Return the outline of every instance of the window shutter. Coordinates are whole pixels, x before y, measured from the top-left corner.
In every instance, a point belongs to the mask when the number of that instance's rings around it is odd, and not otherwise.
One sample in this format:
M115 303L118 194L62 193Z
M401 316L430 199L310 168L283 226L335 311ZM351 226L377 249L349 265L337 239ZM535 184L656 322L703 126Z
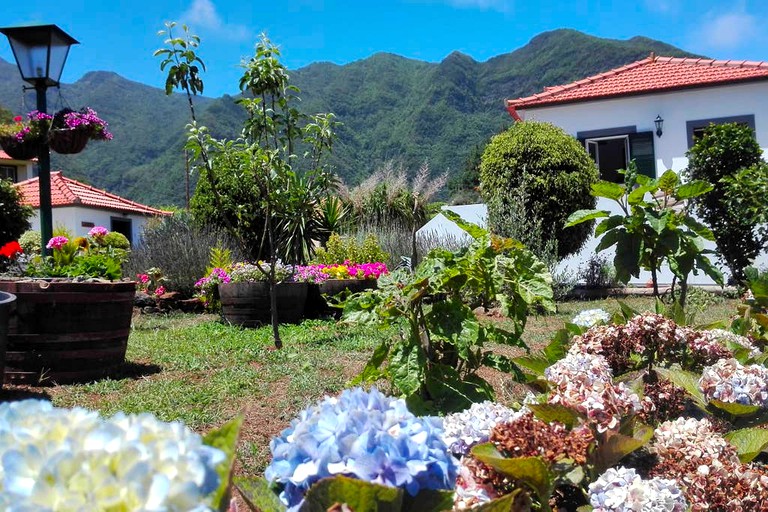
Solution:
M654 148L653 132L629 133L630 159L635 161L639 173L646 175L652 178L656 178L656 168Z

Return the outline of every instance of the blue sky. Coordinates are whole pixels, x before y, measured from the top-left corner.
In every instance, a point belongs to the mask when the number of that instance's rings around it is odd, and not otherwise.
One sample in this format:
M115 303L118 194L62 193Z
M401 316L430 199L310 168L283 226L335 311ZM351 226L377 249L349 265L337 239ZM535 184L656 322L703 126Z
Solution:
M259 33L264 32L281 47L284 61L291 70L320 60L344 64L383 51L432 62L438 62L455 49L480 61L515 50L543 31L566 27L602 37L621 39L642 35L667 42L687 50L717 58L768 60L768 2L762 0L720 2L715 0L548 0L456 0L342 1L305 0L258 2L243 0L33 0L19 2L7 0L0 15L0 26L55 23L81 42L71 50L62 79L70 84L92 69L114 71L127 78L161 88L164 79L152 52L163 44L157 34L166 20L185 22L203 39L199 52L209 70L204 76L207 97L236 93L240 60L250 56ZM0 58L14 62L8 43L4 36L0 41Z

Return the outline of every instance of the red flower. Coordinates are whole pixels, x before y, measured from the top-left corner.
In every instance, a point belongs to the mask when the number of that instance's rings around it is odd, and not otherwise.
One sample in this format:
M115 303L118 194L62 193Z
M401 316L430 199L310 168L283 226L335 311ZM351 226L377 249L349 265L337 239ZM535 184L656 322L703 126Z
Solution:
M23 252L21 247L17 241L11 241L0 247L0 256L3 256L7 258L12 259L18 254Z
M21 122L22 120L22 116L15 116L14 119L15 122Z

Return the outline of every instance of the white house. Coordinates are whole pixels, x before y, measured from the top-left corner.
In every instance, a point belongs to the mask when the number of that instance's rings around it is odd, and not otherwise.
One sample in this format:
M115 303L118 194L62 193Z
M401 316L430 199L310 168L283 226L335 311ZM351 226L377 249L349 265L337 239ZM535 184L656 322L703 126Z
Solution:
M663 57L651 54L648 58L565 85L545 88L543 92L527 97L506 101L507 110L516 121L534 120L550 122L560 127L580 140L598 165L602 179L620 181L622 177L615 170L624 169L633 158L640 171L655 178L669 168L679 172L687 167L686 153L698 135L711 123L740 122L751 127L761 148L768 148L768 62L732 61ZM578 256L565 262L573 270L595 252L596 241L592 240ZM701 275L690 277L690 283L711 284L709 278ZM597 207L617 211L611 201L601 199ZM671 282L672 274L667 269L660 278L660 282ZM768 259L764 253L756 263L760 265L768 264ZM639 282L646 282L648 273L641 275Z
M142 230L147 221L153 217L170 215L172 213L137 203L66 177L59 171L51 173L51 194L53 225L54 229L60 226L66 228L73 236L85 236L92 227L102 226L125 235L132 244L137 243ZM25 204L37 209L32 220L32 229L40 230L39 207L39 182L37 177L16 184L23 196Z
M34 171L36 163L36 160L16 160L12 158L6 153L0 149L0 179L9 179L15 183L33 178L35 175Z

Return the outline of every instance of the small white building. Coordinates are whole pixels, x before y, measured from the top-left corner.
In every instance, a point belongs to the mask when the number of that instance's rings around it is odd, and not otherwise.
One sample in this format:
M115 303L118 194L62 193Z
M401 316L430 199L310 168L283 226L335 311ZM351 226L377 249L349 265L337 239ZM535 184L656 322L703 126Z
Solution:
M9 179L14 183L16 183L30 179L36 176L35 170L36 160L16 160L0 149L0 179Z
M732 61L651 56L649 58L565 85L547 88L539 94L506 101L507 110L516 121L534 120L549 122L562 128L582 142L598 166L602 179L621 182L623 177L616 172L634 159L640 172L656 178L669 168L679 172L687 167L686 153L692 146L695 140L710 123L741 122L752 128L758 143L763 149L768 148L768 62ZM568 259L565 266L574 270L594 253L597 241L591 240L578 256ZM598 208L619 212L614 202L601 199ZM693 284L711 284L712 280L700 274L689 279ZM672 274L666 269L659 278L660 282L671 282ZM762 265L768 264L768 259L763 253L756 263ZM646 282L651 275L645 272L637 282Z
M85 236L92 227L103 226L110 230L119 232L126 236L132 245L136 244L147 221L153 217L171 215L172 213L137 203L66 177L60 171L51 173L51 193L53 228L64 227L74 236ZM32 229L40 231L39 204L39 181L36 177L16 184L24 198L24 203L36 209L32 222Z
M418 230L416 234L418 241L431 246L435 245L435 242L440 241L450 246L456 244L469 244L473 238L456 224L441 213L438 213ZM441 207L442 210L447 210L457 214L465 221L486 228L487 224L487 208L485 204L470 204L453 206L447 205Z

